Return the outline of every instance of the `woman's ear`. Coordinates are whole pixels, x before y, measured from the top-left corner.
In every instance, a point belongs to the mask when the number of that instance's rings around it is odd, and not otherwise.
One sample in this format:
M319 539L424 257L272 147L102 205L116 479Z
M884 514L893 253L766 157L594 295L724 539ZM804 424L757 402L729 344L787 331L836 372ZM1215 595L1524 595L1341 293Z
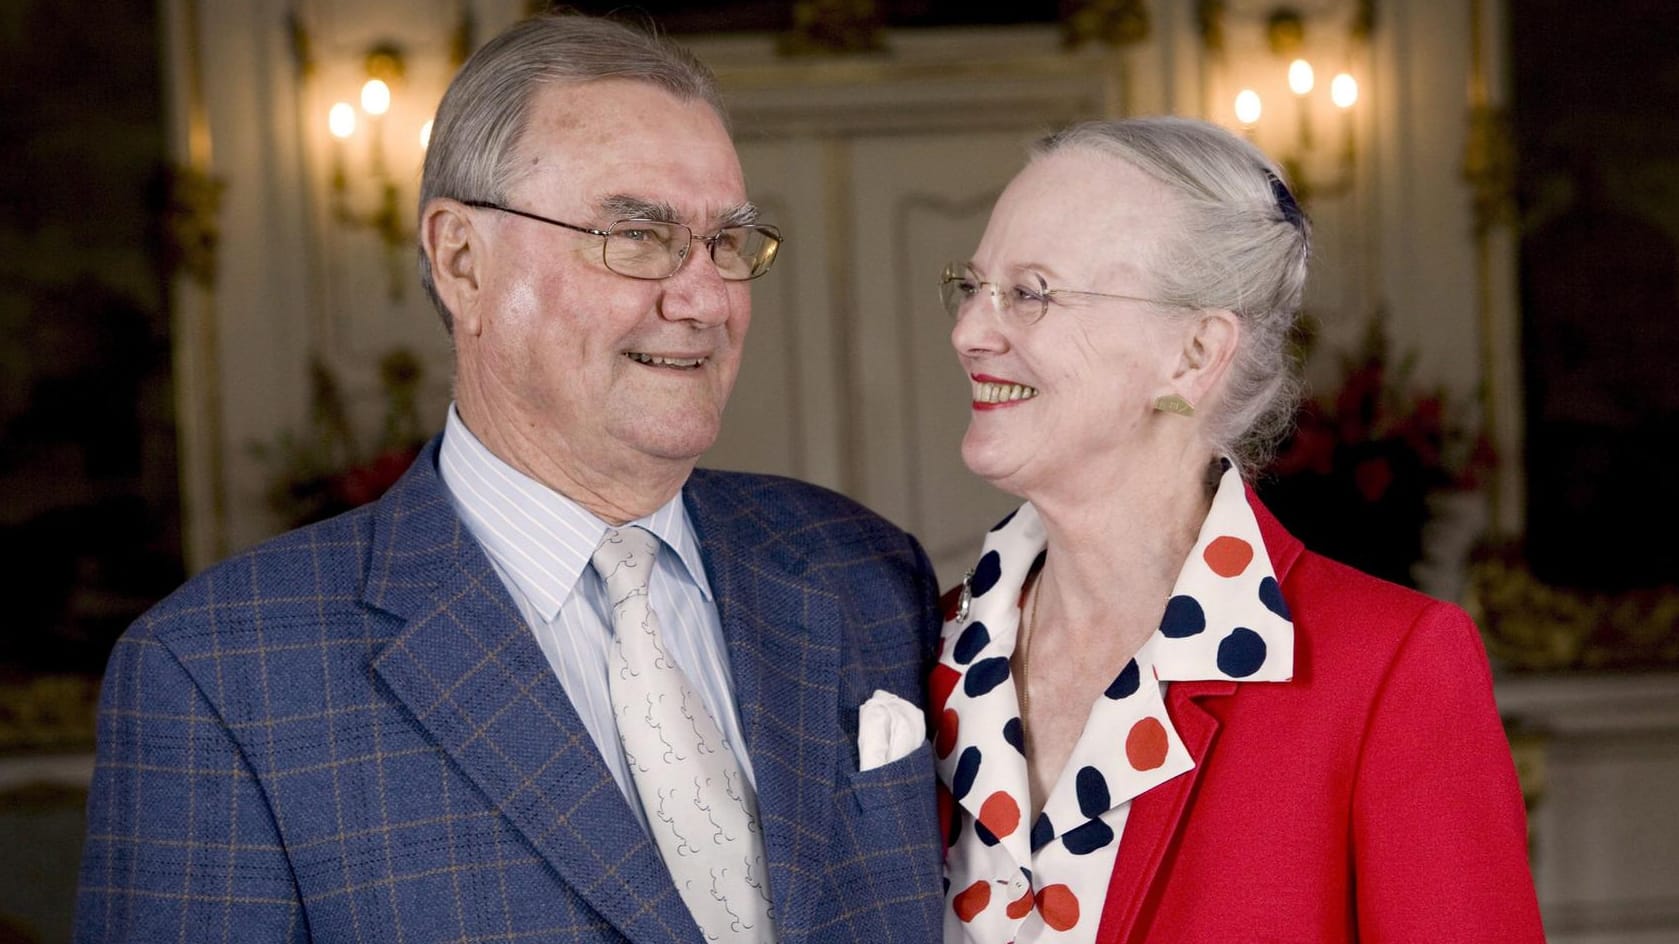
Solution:
M1173 378L1173 392L1194 404L1203 405L1215 397L1234 358L1240 338L1241 326L1239 319L1229 310L1216 309L1202 312L1185 335L1178 366Z
M481 234L477 231L465 205L449 198L434 198L427 203L422 214L420 232L422 247L429 261L433 282L439 297L452 316L453 332L477 334L481 327L477 315Z

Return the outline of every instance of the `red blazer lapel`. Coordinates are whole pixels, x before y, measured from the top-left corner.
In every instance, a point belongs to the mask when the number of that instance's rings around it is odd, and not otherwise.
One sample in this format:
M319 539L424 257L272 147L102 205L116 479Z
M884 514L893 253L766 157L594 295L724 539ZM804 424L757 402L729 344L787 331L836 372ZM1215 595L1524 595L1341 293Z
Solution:
M1152 898L1167 861L1219 728L1219 720L1195 699L1234 693L1237 683L1230 681L1170 682L1166 692L1167 713L1195 763L1194 769L1133 799L1123 833L1097 936L1097 944L1121 944L1133 940L1134 931Z

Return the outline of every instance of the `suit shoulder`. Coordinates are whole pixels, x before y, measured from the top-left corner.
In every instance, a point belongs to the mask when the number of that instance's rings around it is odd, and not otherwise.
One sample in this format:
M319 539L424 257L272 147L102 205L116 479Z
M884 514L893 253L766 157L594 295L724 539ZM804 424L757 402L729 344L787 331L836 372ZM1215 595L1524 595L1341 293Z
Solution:
M779 527L790 529L807 526L837 526L854 528L900 538L906 534L903 530L856 500L821 485L779 475L698 469L693 474L688 485L700 499L755 507Z
M142 633L170 645L189 649L206 644L206 639L237 633L256 625L275 631L301 624L320 626L323 616L359 598L372 532L372 506L363 506L328 520L280 534L230 556L195 575L141 616L128 634Z

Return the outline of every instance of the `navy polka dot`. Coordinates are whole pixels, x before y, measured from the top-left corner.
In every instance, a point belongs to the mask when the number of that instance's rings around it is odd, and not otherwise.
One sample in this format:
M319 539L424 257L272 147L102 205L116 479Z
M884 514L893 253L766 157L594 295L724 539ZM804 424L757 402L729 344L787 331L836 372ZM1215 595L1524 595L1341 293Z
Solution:
M1193 597L1186 595L1174 595L1167 603L1160 627L1162 634L1169 638L1183 638L1200 633L1206 628L1206 618L1200 603Z
M1085 766L1076 773L1076 791L1081 812L1087 817L1095 818L1110 808L1111 804L1109 788L1102 773L1095 766Z
M949 847L955 847L960 839L965 818L964 811L959 805L952 804L951 823L949 833Z
M972 575L969 579L969 586L973 597L980 597L996 585L1001 575L1001 560L997 551L993 550L985 553L975 567Z
M1258 591L1258 596L1261 602L1271 611L1286 620L1292 620L1290 611L1275 578L1268 576L1261 581Z
M999 838L987 828L983 822L975 818L974 825L976 835L984 845L990 847L998 844Z
M1051 841L1055 835L1054 828L1050 819L1046 813L1040 813L1032 828L1030 840L1032 852L1036 852Z
M1010 677L1009 659L1005 657L995 657L981 660L970 666L964 676L964 691L969 698L976 698L987 694Z
M950 880L948 876L945 876L942 881L944 893L948 896L950 885Z
M1018 511L1018 507L1016 510L1011 512L993 526L990 531L994 532L1002 529L1014 518Z
M1217 662L1220 671L1233 678L1242 678L1253 674L1261 668L1266 658L1266 644L1259 634L1245 627L1237 627L1219 644Z
M1126 698L1137 692L1140 685L1140 670L1137 662L1133 658L1116 677L1104 693L1107 698L1115 700Z
M1085 855L1109 845L1114 839L1114 834L1111 828L1099 819L1093 819L1066 833L1062 838L1063 845L1074 855Z
M982 622L974 621L959 636L953 651L954 660L959 664L966 665L990 643L991 639L988 629Z
M978 773L982 756L980 748L976 746L970 746L963 751L953 776L951 788L952 796L960 802L971 790Z
M1014 717L1007 722L1003 729L1004 740L1025 756L1025 749L1022 720L1018 717Z

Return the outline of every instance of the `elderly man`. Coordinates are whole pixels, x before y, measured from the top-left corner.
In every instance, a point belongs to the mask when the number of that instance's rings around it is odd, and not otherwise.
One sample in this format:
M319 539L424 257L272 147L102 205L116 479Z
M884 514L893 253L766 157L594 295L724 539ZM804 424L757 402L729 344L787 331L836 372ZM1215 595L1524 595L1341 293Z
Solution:
M135 623L112 654L105 686L76 926L78 941L932 941L939 935L940 877L931 752L917 714L937 626L934 576L915 541L846 498L786 479L693 470L717 434L751 315L747 282L771 267L781 236L756 218L708 70L668 42L602 19L549 15L517 23L467 62L439 107L421 194L422 274L454 339L457 394L443 433L379 503L266 543L200 575Z

